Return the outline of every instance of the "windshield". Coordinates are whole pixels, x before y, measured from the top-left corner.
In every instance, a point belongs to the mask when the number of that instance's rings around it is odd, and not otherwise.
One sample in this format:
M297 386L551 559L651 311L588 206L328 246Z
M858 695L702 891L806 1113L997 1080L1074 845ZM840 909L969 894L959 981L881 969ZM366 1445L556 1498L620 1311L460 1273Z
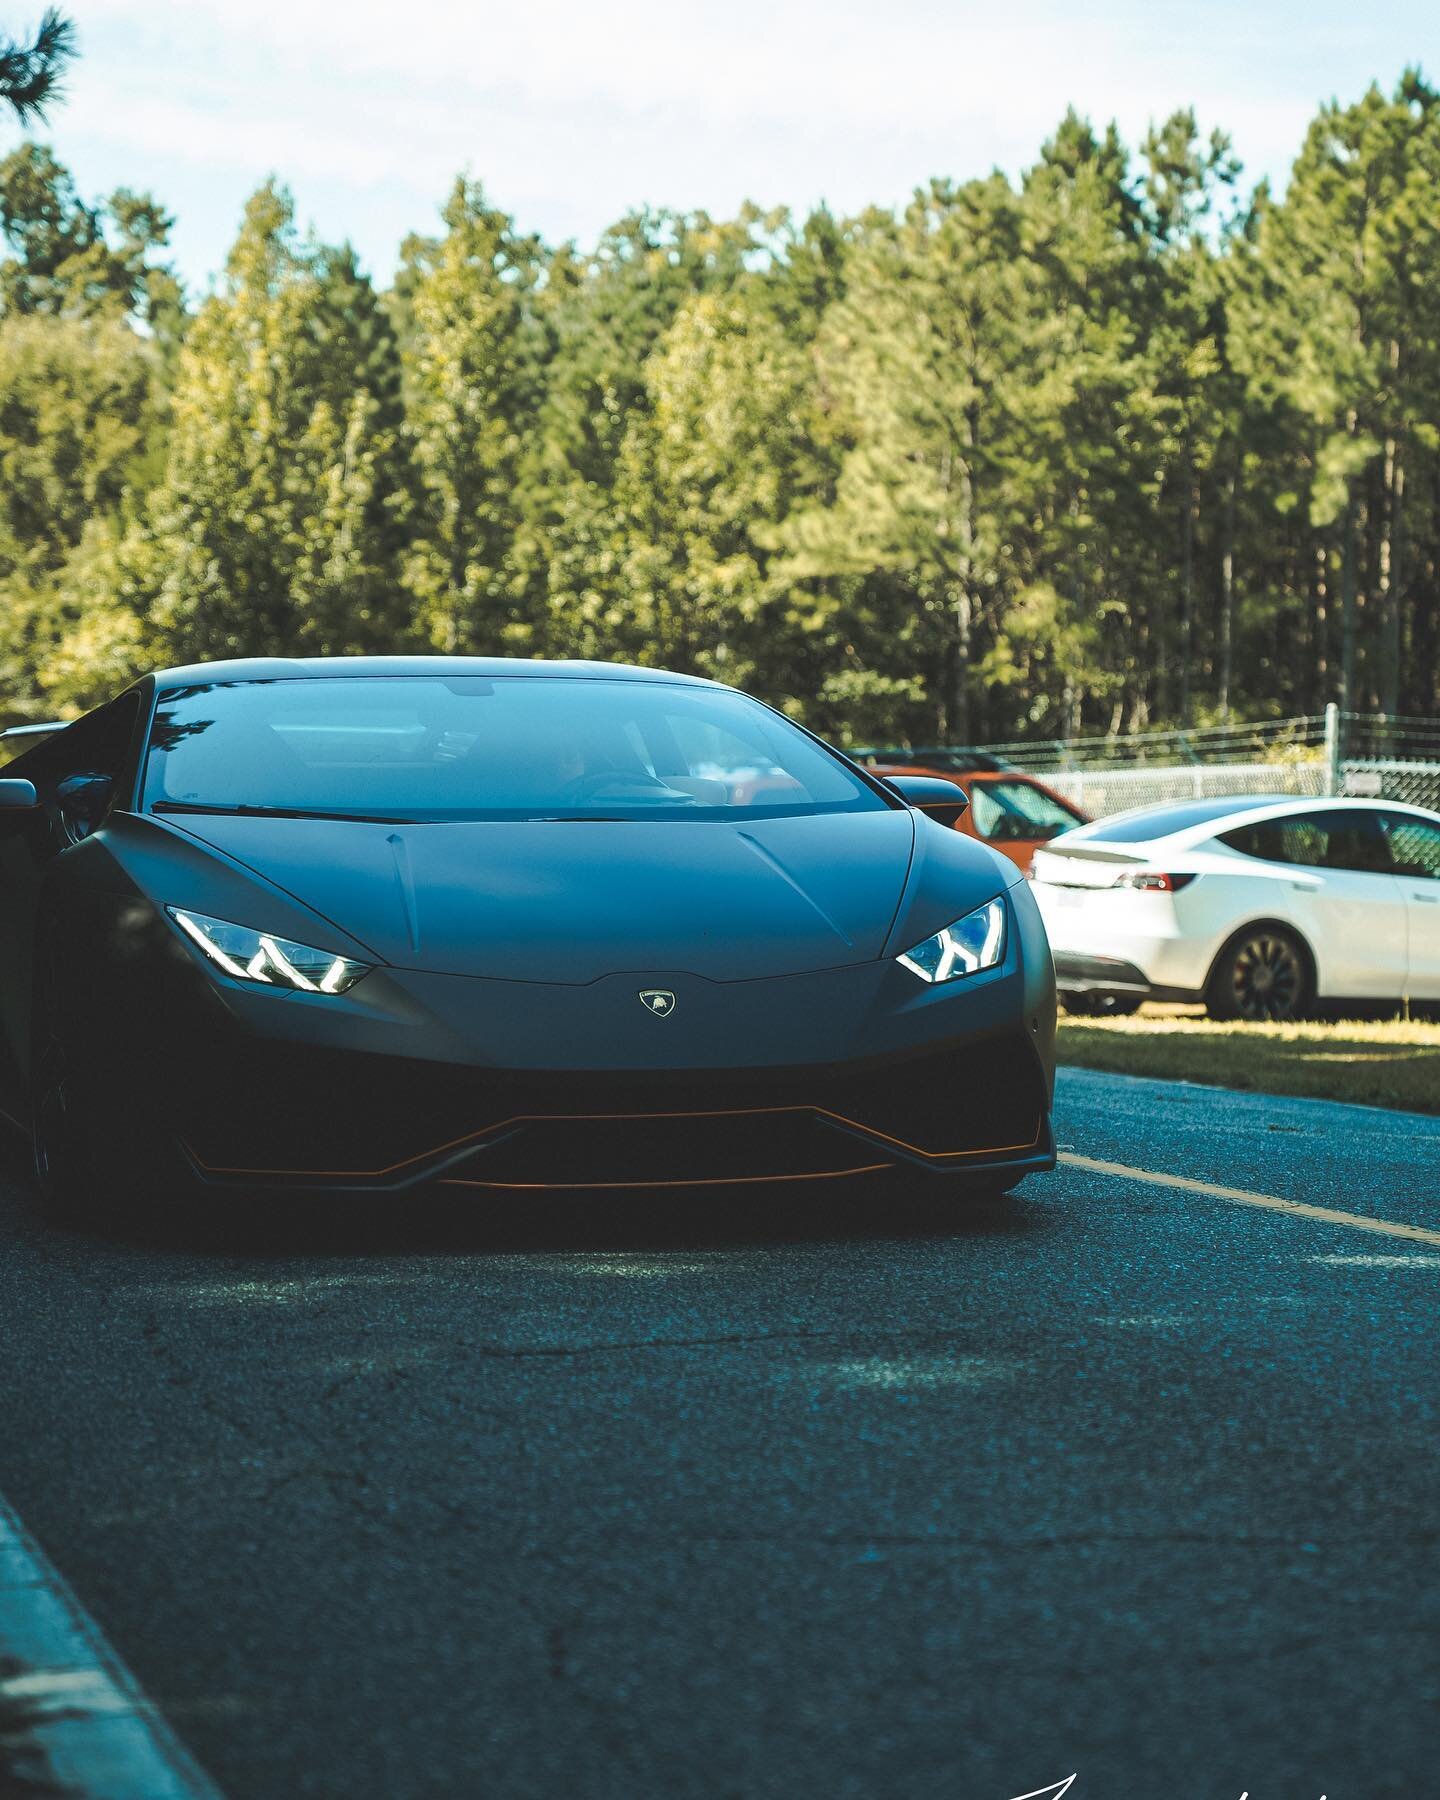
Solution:
M973 782L970 789L971 815L976 834L985 839L1014 840L1046 840L1083 822L1083 816L1055 797L1022 781Z
M434 676L306 679L206 684L161 696L151 731L144 800L150 810L270 811L412 822L468 819L707 819L886 810L887 802L835 757L760 704L729 691L634 679Z

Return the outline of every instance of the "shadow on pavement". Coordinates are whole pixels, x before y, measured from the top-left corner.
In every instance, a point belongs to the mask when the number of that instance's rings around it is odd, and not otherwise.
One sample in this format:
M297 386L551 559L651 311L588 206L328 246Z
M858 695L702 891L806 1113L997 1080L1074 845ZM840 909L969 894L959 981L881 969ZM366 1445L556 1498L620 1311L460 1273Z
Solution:
M1018 1193L967 1192L903 1174L771 1189L746 1186L647 1191L579 1197L532 1193L464 1195L438 1188L385 1196L342 1197L228 1192L131 1210L81 1226L51 1226L38 1212L22 1147L7 1133L0 1147L0 1170L22 1190L28 1213L41 1229L61 1232L73 1244L88 1237L111 1246L166 1252L265 1257L407 1255L443 1252L496 1255L541 1251L727 1248L772 1244L1030 1235L1045 1228L1047 1212Z

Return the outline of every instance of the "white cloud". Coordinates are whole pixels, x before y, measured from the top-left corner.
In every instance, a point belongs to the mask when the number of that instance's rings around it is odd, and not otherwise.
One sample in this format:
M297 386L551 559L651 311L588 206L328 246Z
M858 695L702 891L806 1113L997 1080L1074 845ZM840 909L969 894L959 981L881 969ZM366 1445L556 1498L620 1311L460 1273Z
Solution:
M588 236L628 208L645 202L728 210L746 196L804 206L823 196L842 209L898 201L928 175L1023 167L1070 103L1100 122L1116 116L1133 141L1151 118L1193 101L1204 125L1226 124L1252 171L1282 173L1319 95L1399 72L1411 8L1419 40L1419 0L1393 0L1383 24L1355 18L1348 0L1314 0L1303 38L1282 0L1209 0L1203 13L1170 0L1100 0L1087 10L1053 0L1015 0L1006 8L962 0L533 0L530 5L380 0L184 0L74 0L85 51L54 133L60 153L107 172L90 185L147 184L182 210L210 191L232 228L237 193L273 170L290 181L326 236L349 235L383 271L404 228L425 229L455 172L470 167L529 229ZM216 262L216 223L182 214L181 251Z

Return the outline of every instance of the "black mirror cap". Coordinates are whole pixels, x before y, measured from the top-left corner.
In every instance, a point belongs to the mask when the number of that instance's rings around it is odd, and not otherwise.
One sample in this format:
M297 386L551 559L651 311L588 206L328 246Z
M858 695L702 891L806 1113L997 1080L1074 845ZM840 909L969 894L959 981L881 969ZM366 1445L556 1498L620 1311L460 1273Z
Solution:
M109 804L114 784L112 778L107 775L81 773L69 777L56 784L56 797L62 808L93 817L101 815Z
M958 783L938 777L910 775L897 775L886 778L889 784L911 807L924 813L941 825L952 827L956 825L968 807L968 797Z
M38 804L38 794L34 783L26 779L12 778L8 779L0 778L0 812L19 812L33 810Z

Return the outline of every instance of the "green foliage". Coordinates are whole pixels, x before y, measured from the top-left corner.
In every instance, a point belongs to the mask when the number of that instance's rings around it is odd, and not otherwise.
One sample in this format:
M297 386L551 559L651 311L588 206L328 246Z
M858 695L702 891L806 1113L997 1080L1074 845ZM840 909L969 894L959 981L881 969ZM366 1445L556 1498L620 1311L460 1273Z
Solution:
M159 423L155 352L118 319L30 317L0 317L0 686L14 694L53 691L52 662L58 650L94 608L81 601L74 583L83 545L93 545L95 531L113 531L133 510L134 493L145 486L156 459ZM89 686L67 686L61 698L88 697ZM112 611L110 601L97 596L100 611Z
M409 239L391 292L379 296L349 250L300 239L285 190L269 184L250 201L220 290L191 316L161 256L170 222L154 201L122 191L88 204L47 150L25 143L0 168L0 697L10 712L89 703L148 661L238 653L432 649L639 659L738 681L841 740L985 739L1318 710L1328 700L1418 714L1440 707L1440 96L1408 73L1394 91L1320 110L1281 202L1263 188L1244 201L1230 142L1182 111L1154 126L1132 158L1117 135L1069 114L1020 180L930 181L900 213L630 214L587 252L526 237L475 181L456 181L436 235Z
M166 244L173 222L150 197L118 189L107 201L88 205L77 196L70 175L47 148L26 142L0 161L0 235L13 254L0 262L0 317L39 314L61 317L136 316L164 343L177 338L184 322L180 288L171 270L150 260Z
M61 96L63 74L78 50L73 23L53 7L47 7L33 36L29 40L0 37L0 98L11 110L22 125L45 118L48 103Z
M425 501L407 571L421 634L430 647L447 652L503 652L529 643L529 623L517 607L512 550L521 520L518 480L527 435L531 432L541 392L541 340L532 303L543 260L537 240L518 236L509 217L490 207L480 185L460 179L443 212L446 234L438 240L411 239L405 250L403 277L408 327L405 354L411 430Z
M399 558L408 539L409 468L399 429L398 350L388 318L347 252L333 253L296 239L289 195L270 184L254 195L229 260L224 290L201 306L179 357L164 473L149 499L142 543L130 546L151 582L140 607L146 638L156 655L185 660L245 653L319 654L388 647L410 630L410 612L399 578Z

